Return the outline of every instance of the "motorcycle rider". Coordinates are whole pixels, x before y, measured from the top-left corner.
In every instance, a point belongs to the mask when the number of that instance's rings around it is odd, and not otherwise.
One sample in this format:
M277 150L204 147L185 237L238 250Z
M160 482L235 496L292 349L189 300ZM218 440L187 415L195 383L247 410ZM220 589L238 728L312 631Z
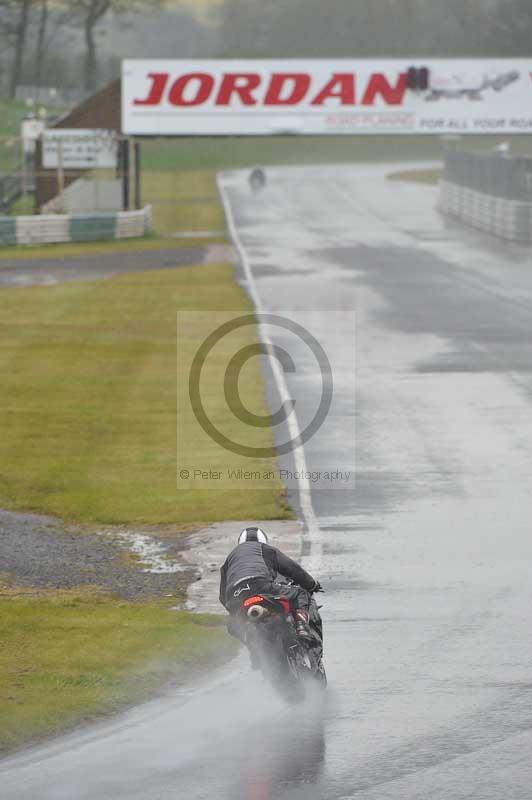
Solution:
M227 557L221 569L220 591L219 600L232 615L238 608L246 597L261 593L287 597L291 602L297 634L303 638L312 639L313 635L309 626L309 609L312 593L321 591L321 585L296 562L268 543L268 537L264 531L256 527L248 527L241 532L236 546ZM277 582L278 575L291 579L295 585L289 585ZM242 638L234 625L228 624L229 633Z

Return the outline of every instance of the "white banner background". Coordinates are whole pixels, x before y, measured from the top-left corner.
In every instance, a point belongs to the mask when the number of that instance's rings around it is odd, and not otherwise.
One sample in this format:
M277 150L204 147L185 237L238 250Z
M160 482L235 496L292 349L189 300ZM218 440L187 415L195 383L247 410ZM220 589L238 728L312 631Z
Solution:
M526 133L532 131L532 59L436 59L423 61L411 59L332 60L324 59L266 60L124 60L122 74L122 125L124 134L151 135L225 135L322 134L439 134ZM406 72L412 66L429 68L429 89L417 92L406 89Z

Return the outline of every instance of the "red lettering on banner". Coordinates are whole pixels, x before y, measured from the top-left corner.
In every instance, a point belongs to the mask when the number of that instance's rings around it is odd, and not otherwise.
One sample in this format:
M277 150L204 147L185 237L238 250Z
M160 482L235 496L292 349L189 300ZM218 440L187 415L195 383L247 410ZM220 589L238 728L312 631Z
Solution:
M264 101L264 105L295 105L301 102L307 94L311 81L310 75L303 73L277 73L272 75L270 82ZM283 91L286 91L287 85L289 88L288 93L283 96Z
M356 101L355 98L355 78L354 74L340 73L335 73L331 79L315 98L310 105L322 105L327 98L336 98L340 99L342 105L354 105Z
M388 105L401 105L407 88L406 81L406 73L400 74L394 87L392 86L384 75L379 73L376 73L371 76L362 99L362 105L373 105L376 97L379 94Z
M224 74L216 102L217 105L230 105L233 96L238 97L243 105L256 105L256 100L253 96L252 92L259 87L261 80L260 74L252 73L243 73L239 74Z
M134 106L153 105L157 105L160 103L169 78L169 73L149 73L147 77L152 80L152 84L146 99L134 99Z
M201 105L207 101L210 96L214 86L214 80L213 76L207 73L189 73L178 78L173 84L169 94L169 101L172 105L179 106L192 106ZM195 93L188 97L185 97L185 92L189 86L194 86L195 81L197 84Z
M304 103L312 84L312 74L301 72L272 73L265 89L264 106L295 106ZM217 76L203 71L179 75L172 84L168 94L168 102L174 106L190 107L203 105L212 97ZM226 73L221 78L220 87L215 97L215 105L228 106L236 102L243 106L257 106L261 101L256 95L261 86L262 78L258 73ZM387 105L395 106L403 104L407 80L405 73L399 74L394 84L383 73L375 73L370 76L362 97L361 106L373 106L380 98ZM309 104L313 106L324 106L328 100L336 100L338 106L356 106L356 75L352 73L334 73ZM133 106L158 106L163 102L171 77L169 73L152 72L147 75L150 84L146 97L133 99Z

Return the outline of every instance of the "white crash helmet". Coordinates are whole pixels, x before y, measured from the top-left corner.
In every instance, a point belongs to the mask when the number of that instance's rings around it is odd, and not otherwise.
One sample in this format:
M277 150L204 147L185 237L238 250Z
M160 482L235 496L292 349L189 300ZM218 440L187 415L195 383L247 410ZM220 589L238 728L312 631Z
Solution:
M262 529L255 527L250 527L244 529L241 533L238 540L238 544L249 542L253 542L268 543L268 538L266 534Z

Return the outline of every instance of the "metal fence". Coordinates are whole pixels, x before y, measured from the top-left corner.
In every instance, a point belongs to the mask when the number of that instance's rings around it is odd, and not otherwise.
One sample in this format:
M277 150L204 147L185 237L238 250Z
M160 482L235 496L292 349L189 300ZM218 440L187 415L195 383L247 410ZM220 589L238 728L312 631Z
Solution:
M60 157L56 168L43 166L41 141L36 141L34 150L30 153L19 137L0 137L0 214L13 213L76 213L116 211L141 208L140 187L140 144L131 142L127 137L116 136L117 157L115 166L106 168L69 166L68 158L64 165Z
M16 99L23 102L28 102L33 106L43 105L50 108L54 108L65 109L70 108L81 103L91 93L86 91L77 89L67 89L55 87L23 85L16 88Z
M500 197L515 201L532 202L532 158L520 157L511 157L500 154L484 154L456 151L448 151L445 156L445 164L443 176L444 181L495 197Z
M14 173L15 174L0 175L0 212L6 211L21 197L23 192L22 185L23 183L20 174Z

